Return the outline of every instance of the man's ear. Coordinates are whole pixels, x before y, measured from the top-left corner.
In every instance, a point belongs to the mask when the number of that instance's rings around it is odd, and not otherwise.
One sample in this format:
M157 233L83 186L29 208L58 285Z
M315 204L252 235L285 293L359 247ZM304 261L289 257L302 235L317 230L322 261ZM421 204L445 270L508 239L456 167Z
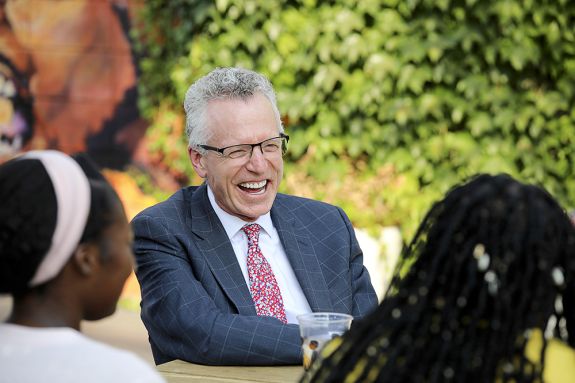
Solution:
M75 269L78 271L80 275L87 276L91 275L99 268L100 264L100 256L98 248L95 244L82 243L78 245L72 257L72 261Z
M196 150L190 147L188 147L188 151L189 157L196 173L202 178L206 178L207 174L207 171L203 163L205 161L203 155Z

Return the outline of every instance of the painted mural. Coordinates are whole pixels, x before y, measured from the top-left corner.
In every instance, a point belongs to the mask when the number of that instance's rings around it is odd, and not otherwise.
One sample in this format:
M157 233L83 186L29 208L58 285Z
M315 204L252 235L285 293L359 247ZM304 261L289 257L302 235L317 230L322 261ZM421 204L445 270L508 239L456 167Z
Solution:
M102 166L120 170L136 156L147 126L137 110L137 60L129 35L130 23L139 1L117 0L0 0L0 157L7 157L24 150L38 148L56 148L69 153L87 151Z

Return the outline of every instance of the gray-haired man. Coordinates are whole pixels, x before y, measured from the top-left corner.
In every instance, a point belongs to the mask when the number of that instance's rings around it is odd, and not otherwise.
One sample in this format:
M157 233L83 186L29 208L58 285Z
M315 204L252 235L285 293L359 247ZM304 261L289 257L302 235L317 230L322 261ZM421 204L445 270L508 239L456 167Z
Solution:
M165 201L140 213L133 221L137 274L142 290L142 318L148 330L156 364L178 359L204 364L243 365L301 364L300 339L296 316L303 313L323 311L347 313L357 318L365 315L377 306L377 298L363 263L363 256L348 218L341 209L321 202L277 193L283 172L283 157L289 137L284 133L272 86L265 77L255 72L239 68L219 68L201 78L189 88L184 103L187 119L186 129L189 139L189 156L195 170L206 182L200 186L184 188Z

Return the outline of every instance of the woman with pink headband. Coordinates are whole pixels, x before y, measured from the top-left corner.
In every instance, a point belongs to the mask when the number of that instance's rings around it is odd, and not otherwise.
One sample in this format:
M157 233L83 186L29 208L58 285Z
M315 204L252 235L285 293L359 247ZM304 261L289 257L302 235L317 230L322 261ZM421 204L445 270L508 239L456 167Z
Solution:
M63 153L55 151L33 151L0 165L0 292L13 295L13 309L6 323L0 323L0 382L162 382L160 375L150 366L132 354L89 339L80 333L81 320L97 320L113 314L125 281L133 267L132 233L119 198L95 168L85 161L78 162Z

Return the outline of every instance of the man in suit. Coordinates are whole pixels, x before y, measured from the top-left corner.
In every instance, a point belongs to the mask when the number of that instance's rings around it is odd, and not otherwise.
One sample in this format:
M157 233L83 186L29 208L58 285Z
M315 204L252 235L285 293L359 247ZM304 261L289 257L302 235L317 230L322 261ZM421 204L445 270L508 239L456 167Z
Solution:
M255 72L238 68L219 68L200 79L189 88L184 103L190 158L195 170L205 181L202 185L183 188L165 201L143 211L132 222L135 235L136 272L142 291L142 319L147 329L155 361L159 364L175 359L214 365L255 365L298 364L302 362L301 343L296 316L308 312L336 312L352 314L356 318L363 317L377 306L377 298L363 263L363 256L348 218L340 208L316 201L277 193L283 172L283 158L289 137L284 133L272 86L265 77Z

